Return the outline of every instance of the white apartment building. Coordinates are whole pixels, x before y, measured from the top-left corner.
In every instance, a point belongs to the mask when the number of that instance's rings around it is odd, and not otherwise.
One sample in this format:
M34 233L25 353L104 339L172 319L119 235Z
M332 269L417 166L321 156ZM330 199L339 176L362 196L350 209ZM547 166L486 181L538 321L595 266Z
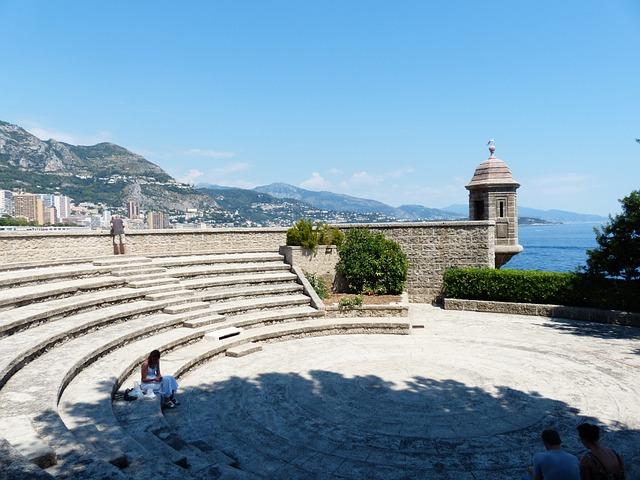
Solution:
M14 216L14 208L13 193L8 190L0 190L0 215L7 215Z

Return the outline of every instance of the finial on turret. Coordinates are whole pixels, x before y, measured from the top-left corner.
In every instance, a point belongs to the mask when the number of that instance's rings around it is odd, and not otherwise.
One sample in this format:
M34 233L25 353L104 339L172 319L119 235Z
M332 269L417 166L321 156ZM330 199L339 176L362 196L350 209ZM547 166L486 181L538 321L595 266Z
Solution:
M495 158L495 152L496 148L495 145L495 141L494 139L490 139L487 143L490 153L490 158Z

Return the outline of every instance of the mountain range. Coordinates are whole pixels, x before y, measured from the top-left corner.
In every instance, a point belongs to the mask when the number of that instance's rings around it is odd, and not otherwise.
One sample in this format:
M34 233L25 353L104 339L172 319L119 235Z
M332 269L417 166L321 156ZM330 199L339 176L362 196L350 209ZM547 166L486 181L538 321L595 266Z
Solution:
M398 207L393 207L378 201L325 191L312 191L284 183L273 183L268 185L259 186L254 189L259 192L266 193L278 198L289 198L299 200L318 208L343 212L348 211L362 213L378 212L391 217L404 220L420 220L424 219L437 220L465 218L467 213L462 214L433 208L428 208L421 205L402 205Z
M586 214L554 209L546 210L539 209L523 206L518 206L518 213L520 217L525 217L544 220L548 222L573 223L586 222L584 223L606 221L608 217L592 214ZM443 208L445 210L460 214L468 215L468 205L462 204L454 204Z
M74 145L50 139L42 140L17 125L0 121L0 189L21 189L28 192L39 193L61 192L80 202L102 203L115 210L122 209L128 200L137 201L142 209L163 211L177 216L189 208L196 208L201 214L201 220L224 225L289 225L298 218L309 218L330 222L364 222L465 219L469 208L462 204L439 208L431 208L420 205L403 205L394 207L378 201L325 191L312 191L284 183L274 183L257 187L252 190L205 184L194 186L178 182L157 165L121 146L111 143L101 143L91 146ZM521 207L519 211L520 215L554 222L589 221L602 221L603 217L556 210L546 211Z

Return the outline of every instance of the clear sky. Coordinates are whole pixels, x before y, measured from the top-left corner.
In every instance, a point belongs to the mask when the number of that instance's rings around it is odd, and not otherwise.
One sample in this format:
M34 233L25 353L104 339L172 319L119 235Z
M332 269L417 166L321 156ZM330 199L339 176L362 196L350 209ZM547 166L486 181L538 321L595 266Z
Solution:
M521 184L520 205L604 214L617 210L617 199L640 187L640 81L640 0L434 1L427 0L229 1L61 1L0 0L0 119L19 124L39 136L84 144L110 140L140 153L180 179L248 187L277 181L370 197L393 204L418 203L434 207L466 202L465 185L477 165L487 157L486 140L496 138L497 156L506 161Z

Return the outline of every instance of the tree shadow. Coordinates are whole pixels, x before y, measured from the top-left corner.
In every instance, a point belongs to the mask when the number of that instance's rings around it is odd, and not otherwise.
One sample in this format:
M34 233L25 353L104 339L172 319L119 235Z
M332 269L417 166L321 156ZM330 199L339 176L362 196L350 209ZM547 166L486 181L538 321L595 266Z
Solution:
M605 339L612 339L635 340L640 339L640 328L632 326L620 325L568 319L555 318L547 318L548 322L542 325L553 329L559 332L581 336L587 336Z
M439 380L421 376L412 378L400 386L374 375L347 377L332 371L316 370L305 376L295 373L265 373L253 378L233 377L221 382L199 384L185 389L183 397L186 401L182 409L165 413L168 422L185 441L207 444L233 458L239 468L263 478L365 478L510 479L522 477L534 453L543 449L539 436L544 428L556 428L561 433L566 451L579 455L585 450L577 439L576 426L585 421L601 424L605 430L603 443L613 446L627 459L630 478L640 478L640 469L631 466L640 460L640 431L628 429L622 424L605 424L598 419L582 415L578 409L565 402L504 386L495 386L489 391L451 379Z
M229 472L247 476L240 478L297 479L323 478L501 480L522 478L534 453L543 449L539 436L544 428L557 428L568 451L579 456L584 450L576 436L576 426L586 420L604 427L603 443L617 449L626 459L628 478L640 478L640 431L621 424L583 415L575 405L531 391L523 391L504 385L485 387L467 384L454 379L436 379L426 375L409 377L400 384L375 375L346 376L331 370L311 370L303 374L270 372L248 378L236 376L217 382L205 381L185 387L181 393L182 405L159 416L151 401L142 399L124 405L120 394L115 397L115 411L127 411L126 415L105 415L105 404L81 399L67 407L65 414L86 422L87 427L73 433L67 430L56 411L49 409L31 421L39 434L56 449L70 451L66 463L70 476L92 472L95 478L132 478L143 472L153 475L163 473L165 478L179 478L192 472L195 478L217 478ZM118 463L121 453L127 456L127 463ZM214 361L205 368L215 368Z

